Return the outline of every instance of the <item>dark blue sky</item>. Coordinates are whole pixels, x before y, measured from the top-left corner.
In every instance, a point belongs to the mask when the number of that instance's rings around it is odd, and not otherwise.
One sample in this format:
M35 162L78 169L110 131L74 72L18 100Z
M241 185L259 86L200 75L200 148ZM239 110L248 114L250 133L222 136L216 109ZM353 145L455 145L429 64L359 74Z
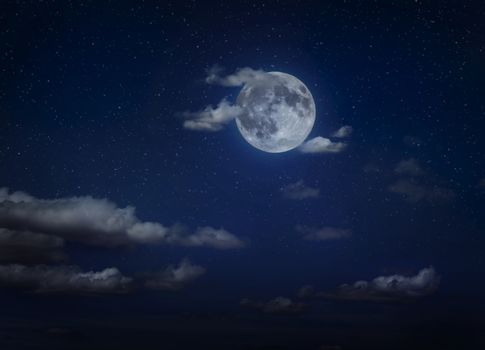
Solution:
M69 265L87 273L113 267L132 280L127 293L111 288L108 293L64 285L53 293L42 284L39 269L21 283L0 270L1 294L0 339L1 349L66 348L96 348L237 349L455 349L466 344L475 349L485 345L483 297L485 169L483 129L485 108L485 6L479 1L451 2L392 1L297 2L3 1L0 8L0 186L32 195L27 204L0 195L0 235L1 268L52 269ZM233 121L217 132L186 130L182 113L216 105L225 97L233 104L241 88L206 84L207 71L216 65L224 67L224 75L236 74L239 68L286 72L306 83L316 103L316 121L309 138L320 136L347 144L341 152L308 154L295 150L279 154L265 153L250 146L241 136ZM103 198L119 208L136 207L136 223L184 224L186 228L179 241L100 243L106 233L126 240L133 222L115 230L97 227L105 224ZM180 283L162 277L170 288L145 289L153 271L166 271L186 260L205 271ZM218 249L217 244L191 240L201 226L222 229L236 241L234 249ZM47 249L35 239L39 234L62 241L65 259L38 259L39 249ZM288 198L286 189L297 183L319 194L299 199ZM341 141L330 137L337 129L351 125L352 134ZM101 207L85 213L84 196L92 196ZM267 304L279 297L291 298L291 306L276 305L276 313ZM316 291L308 298L297 293L303 285L313 285ZM340 286L369 280L363 291ZM433 267L433 276L418 281L419 271ZM383 290L372 279L393 276ZM76 213L66 219L57 211L73 207ZM27 262L17 246L28 245ZM334 238L321 237L330 230Z

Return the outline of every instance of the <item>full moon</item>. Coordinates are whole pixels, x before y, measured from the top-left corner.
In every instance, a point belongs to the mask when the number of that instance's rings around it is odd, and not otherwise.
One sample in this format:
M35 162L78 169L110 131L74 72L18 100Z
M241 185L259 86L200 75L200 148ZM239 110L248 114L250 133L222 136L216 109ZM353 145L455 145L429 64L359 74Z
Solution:
M237 105L243 110L236 119L237 126L240 132L247 142L256 148L266 152L275 153L286 152L299 146L308 136L314 124L316 111L314 100L308 88L300 80L293 76L282 72L269 72L263 76L245 84L237 98Z

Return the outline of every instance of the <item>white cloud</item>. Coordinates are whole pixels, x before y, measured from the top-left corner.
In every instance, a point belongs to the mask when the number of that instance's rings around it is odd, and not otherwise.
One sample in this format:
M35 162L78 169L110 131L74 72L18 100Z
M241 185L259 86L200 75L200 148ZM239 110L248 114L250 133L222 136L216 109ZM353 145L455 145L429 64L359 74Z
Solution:
M289 199L298 200L313 198L318 198L320 193L319 189L305 185L303 179L298 181L287 185L281 188L280 190L284 197Z
M213 84L229 87L236 87L241 86L249 82L260 79L264 78L267 73L262 70L255 70L251 68L247 67L237 69L235 73L225 76L220 76L224 69L219 66L214 66L207 71L206 83Z
M255 301L245 298L240 301L240 305L244 307L256 309L265 313L272 314L297 314L301 313L305 310L307 305L303 303L299 302L293 302L291 299L283 297L277 297L273 299L266 302Z
M343 284L334 292L316 292L312 286L306 286L301 288L298 294L301 297L319 297L336 299L357 300L391 301L425 296L434 293L439 286L440 279L433 267L429 267L421 270L414 276L405 276L396 274L394 275L377 277L370 281L358 281L352 284Z
M332 134L333 137L340 138L345 138L350 136L353 130L354 129L350 126L343 126L340 128Z
M150 289L163 290L179 290L196 279L206 273L206 269L200 266L192 264L189 260L185 259L177 266L172 265L159 272L148 274L145 286Z
M98 272L91 271L87 272L82 272L78 267L72 266L53 266L39 265L30 267L16 264L10 265L0 265L0 285L6 287L23 289L29 291L40 293L62 293L85 294L125 293L131 290L132 279L124 276L120 272L117 268L107 268Z
M335 240L340 239L347 238L351 236L351 232L350 230L332 227L313 228L299 225L296 228L298 232L303 234L304 239L316 241Z
M187 119L183 124L184 128L197 131L204 131L213 132L221 130L223 127L235 118L241 113L241 108L236 105L231 105L227 100L223 99L216 108L209 106L205 107L203 110L196 112L188 112L182 113L182 116Z
M179 239L180 245L193 246L209 246L214 247L220 249L230 249L241 248L245 246L245 243L235 236L227 231L223 229L217 229L210 227L201 227L196 230L194 234Z
M152 244L159 243L174 244L190 246L207 246L224 249L244 246L243 242L231 233L224 230L218 230L207 227L198 230L193 234L181 229L178 225L168 227L156 222L142 222L135 216L135 207L118 208L116 204L106 199L97 199L89 196L54 199L38 199L21 192L9 193L7 189L1 188L0 193L0 227L8 228L14 230L23 230L50 235L73 241L89 244L107 246L140 243Z
M347 144L340 142L334 142L327 138L322 137L318 136L302 144L299 148L300 152L305 153L340 153L346 148Z
M215 132L221 130L241 113L242 109L238 106L230 103L224 98L215 108L211 106L206 106L203 110L195 112L185 112L180 115L186 119L183 124L184 128L191 130L198 131ZM206 83L219 85L229 87L234 87L241 86L249 82L263 78L267 73L261 70L254 70L248 67L240 68L234 73L226 76L222 76L223 69L218 66L214 66L207 71Z

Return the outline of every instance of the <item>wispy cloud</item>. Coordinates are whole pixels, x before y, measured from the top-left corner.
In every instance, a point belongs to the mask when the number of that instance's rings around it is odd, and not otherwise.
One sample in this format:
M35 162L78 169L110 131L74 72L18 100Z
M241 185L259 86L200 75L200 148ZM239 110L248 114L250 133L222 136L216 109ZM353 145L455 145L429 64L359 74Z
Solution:
M447 188L436 186L430 186L417 183L414 179L400 179L394 183L389 186L389 191L396 194L400 195L407 201L415 203L424 200L432 202L447 202L455 198L455 193L451 190Z
M296 229L299 233L303 234L303 238L307 240L318 241L335 240L347 238L351 237L351 230L333 227L325 227L319 228L309 227L301 225L297 225Z
M184 128L189 130L198 131L214 132L222 130L225 126L237 117L243 111L240 107L224 99L215 107L210 105L199 111L193 112L186 111L180 114L185 120L183 124ZM237 87L256 80L264 78L267 73L261 70L257 70L247 67L237 69L235 73L224 76L222 67L218 66L212 66L207 72L206 83L230 87Z
M332 299L355 300L384 301L395 301L422 297L431 294L437 290L440 280L440 278L433 267L429 267L421 270L414 276L393 275L377 277L370 281L358 281L352 284L342 284L336 291L330 292L316 292L312 286L305 286L300 289L298 295L305 298L310 297L319 297Z
M342 142L335 142L330 140L330 139L318 136L302 144L299 148L300 152L305 153L339 153L343 151L348 146Z
M299 302L295 302L288 298L282 297L277 297L273 299L266 302L256 301L251 300L246 298L241 300L240 303L241 306L254 309L270 314L299 314L306 310L307 305L303 303Z
M425 172L417 160L413 158L409 158L411 159L406 159L399 162L396 166L394 170L396 174L400 175L415 176L420 176L425 175Z
M150 289L163 290L177 290L181 289L201 276L205 274L206 269L200 266L192 264L188 259L184 259L178 266L171 265L164 269L158 272L146 274L145 286Z
M349 137L352 133L353 129L351 126L347 125L348 126L343 126L333 133L332 136L336 138L344 138Z
M230 104L227 100L223 99L218 105L217 107L207 106L203 110L196 112L185 112L180 115L186 119L183 124L184 128L191 130L213 132L219 131L241 113L241 109L239 106Z
M75 266L55 266L39 265L30 267L16 264L10 265L0 265L0 287L16 288L37 293L97 294L116 293L125 293L131 290L133 279L123 276L117 268L107 268L98 272L92 271L84 272Z
M318 198L320 194L320 190L318 188L312 187L306 185L302 179L298 181L287 185L281 188L280 191L284 197L289 199L298 200L313 198Z
M239 68L235 71L235 73L224 76L222 74L224 70L222 67L216 65L207 70L206 83L210 84L214 84L229 87L236 87L241 86L252 81L260 79L264 79L267 73L262 70L255 70L249 67Z
M429 175L421 166L419 162L414 158L408 158L400 161L394 168L394 173L400 177L388 186L388 190L393 193L401 196L405 200L412 203L416 203L422 201L434 202L435 203L442 202L440 203L448 202L454 199L456 195L452 189L439 186L433 183L432 179L424 175Z

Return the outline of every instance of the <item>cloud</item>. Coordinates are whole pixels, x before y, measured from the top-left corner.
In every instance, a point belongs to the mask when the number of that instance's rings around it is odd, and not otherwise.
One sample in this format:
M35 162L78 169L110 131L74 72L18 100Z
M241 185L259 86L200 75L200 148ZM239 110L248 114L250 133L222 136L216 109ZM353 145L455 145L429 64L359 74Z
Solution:
M281 188L280 190L284 197L289 199L298 200L306 199L311 198L318 198L321 191L317 188L315 188L305 185L303 179L298 181L287 185Z
M180 241L180 245L193 246L209 246L220 249L230 249L241 248L245 246L245 243L235 236L229 232L223 229L217 229L210 227L201 227L196 230L194 234L184 237Z
M297 295L300 298L307 298L319 296L323 293L317 293L315 289L312 285L305 285L298 290Z
M336 138L345 138L350 136L353 130L354 129L350 126L343 126L333 133L332 136Z
M120 272L117 268L107 268L98 272L82 272L77 266L54 266L38 265L30 267L23 265L13 264L11 265L0 265L0 286L11 288L16 288L37 293L97 294L126 293L131 290L132 279L124 276Z
M404 177L397 180L388 187L388 190L393 193L400 195L405 200L412 203L416 203L422 201L426 201L434 203L439 202L447 202L453 200L456 194L450 189L431 184L429 181L425 181L424 176L426 173L422 168L417 160L413 158L409 158L399 162L394 169L395 174Z
M347 144L340 142L334 142L327 138L322 137L318 136L302 144L299 148L300 152L305 153L340 153L346 148Z
M75 241L87 244L106 246L133 244L137 243L154 244L160 243L190 246L206 246L225 249L244 246L244 243L231 233L222 229L218 230L207 227L197 230L193 235L178 225L168 227L156 222L142 222L135 216L135 207L118 208L116 204L106 199L97 199L89 196L54 199L38 199L22 192L9 193L7 189L3 188L0 191L0 227L19 231L23 230L55 236L71 241Z
M205 107L203 110L196 112L183 112L181 116L187 119L183 124L184 128L197 131L204 131L213 132L221 130L223 127L239 115L243 111L238 105L231 105L227 100L223 99L216 108L209 106Z
M181 113L181 116L186 119L183 124L183 128L191 130L198 131L214 132L222 130L225 126L239 115L242 111L241 107L230 103L224 98L215 108L211 106L206 106L203 110L195 112L187 112ZM234 73L226 76L222 76L223 68L219 66L214 66L207 71L206 83L219 85L229 87L234 87L241 86L249 82L263 78L267 73L261 70L254 70L248 67L240 68Z
M400 161L397 165L394 170L396 174L400 175L415 176L421 176L425 174L425 172L421 167L417 160L413 158L408 159Z
M401 275L382 276L375 278L371 281L358 281L352 284L343 284L335 292L316 292L312 286L303 286L297 294L301 297L320 297L332 299L353 300L386 301L394 301L418 298L434 293L438 287L440 280L433 267L429 267L421 270L415 275L409 277Z
M43 234L29 232L27 231L16 231L3 228L0 228L0 262L5 263L15 262L28 264L35 263L43 263L60 262L66 259L66 256L63 252L64 240L60 238Z
M307 305L303 303L299 302L293 302L291 299L283 297L277 297L273 299L266 302L253 301L246 298L241 300L240 303L241 306L254 309L270 314L297 314L301 313L306 309Z
M315 228L298 225L296 228L297 231L303 234L304 239L316 241L333 240L347 238L351 236L351 230L344 229L332 227Z
M393 184L389 186L389 191L401 195L407 201L415 203L424 200L432 202L446 202L451 200L455 198L455 193L451 190L443 187L422 185L411 179L400 179Z
M264 78L267 73L262 70L255 70L251 68L247 67L242 68L238 68L235 73L225 76L220 76L224 69L221 67L216 65L211 68L207 71L206 83L210 84L214 84L229 87L237 87L256 80Z
M163 290L179 290L196 279L206 273L206 269L197 265L193 265L189 260L185 259L177 266L171 265L159 272L147 274L146 276L145 287L150 289Z

